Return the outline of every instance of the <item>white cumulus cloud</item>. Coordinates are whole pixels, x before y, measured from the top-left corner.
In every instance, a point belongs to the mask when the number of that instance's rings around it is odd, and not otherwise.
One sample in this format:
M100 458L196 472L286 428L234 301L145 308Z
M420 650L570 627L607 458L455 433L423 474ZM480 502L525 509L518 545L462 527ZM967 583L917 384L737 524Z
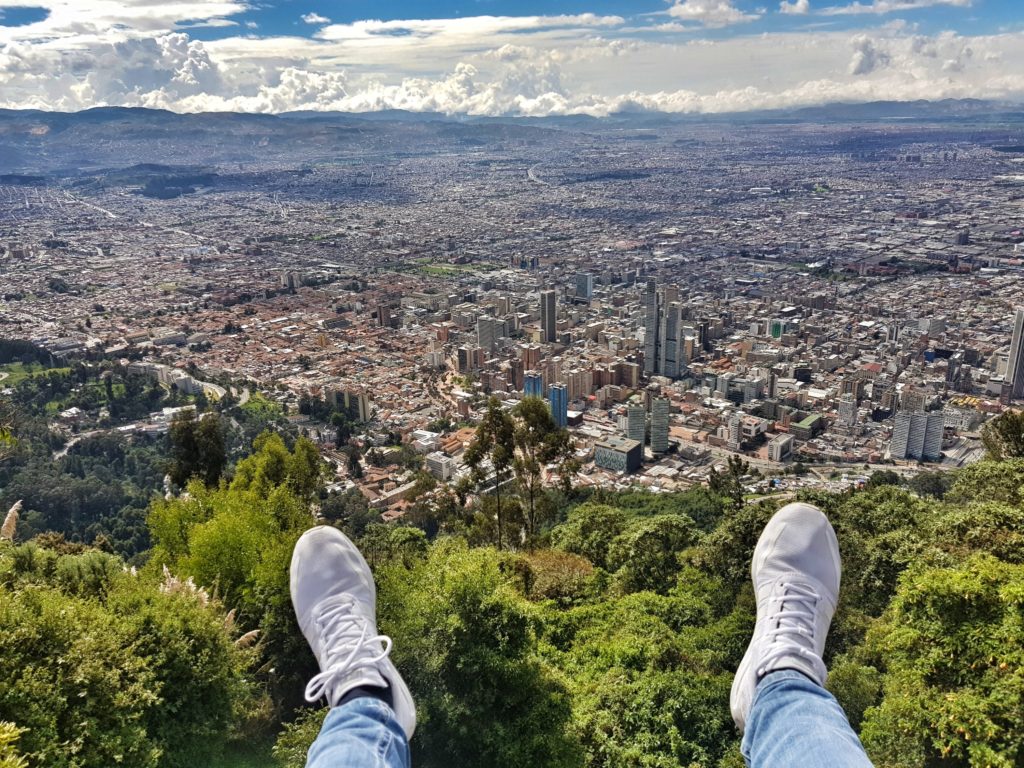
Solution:
M810 5L809 0L782 0L780 3L779 12L783 14L794 15L804 15L810 13Z
M73 39L79 36L120 34L125 35L151 34L197 26L220 26L233 24L229 18L248 10L251 5L244 0L117 0L4 0L3 5L42 8L47 15L40 21L16 27L0 27L0 43L16 39L52 40L59 38Z
M315 25L329 24L332 20L315 12L310 12L301 16L302 21L306 23L306 24Z
M367 21L325 25L316 36L260 36L243 30L215 40L198 41L179 26L182 16L167 16L162 6L191 9L191 22L231 18L223 13L244 3L205 0L130 0L109 4L96 0L97 13L120 14L120 23L103 29L80 15L72 16L64 0L38 0L65 14L48 20L46 31L34 25L0 28L0 107L74 110L100 105L147 106L182 111L225 110L272 113L293 110L359 111L394 108L485 115L607 114L618 111L717 112L802 106L838 101L904 100L972 97L1024 101L1024 30L991 35L919 34L911 26L892 25L848 31L822 30L702 37L702 27L735 22L736 5L708 0L691 0L677 5L716 10L720 15L669 19L667 32L685 31L687 35L657 34L662 19L634 29L617 16L470 17L454 20Z
M707 27L722 27L740 23L751 22L761 18L762 13L745 13L734 5L732 0L677 0L667 11L671 16L686 21L696 21Z

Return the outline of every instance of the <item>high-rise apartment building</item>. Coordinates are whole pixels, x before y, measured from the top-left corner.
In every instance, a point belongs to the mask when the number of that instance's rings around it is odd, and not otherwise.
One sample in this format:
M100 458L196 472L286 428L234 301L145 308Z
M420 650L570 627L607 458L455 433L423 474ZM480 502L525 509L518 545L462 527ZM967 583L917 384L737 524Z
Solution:
M852 426L856 424L858 408L856 401L852 394L844 394L841 399L838 406L839 416L840 423L847 426Z
M526 370L535 370L539 368L541 361L541 347L536 344L525 344L520 347L520 355L523 361Z
M543 397L543 378L541 373L537 371L532 370L524 372L524 380L523 391L526 396Z
M728 434L728 449L735 451L740 450L743 438L743 423L741 414L737 412L731 416L727 426Z
M512 358L508 363L508 368L509 382L514 390L522 390L524 387L524 379L525 367L522 359L518 358Z
M563 428L567 426L568 422L568 388L563 384L554 384L549 387L549 398L552 415L557 426Z
M893 434L890 446L890 456L894 459L916 459L934 461L942 458L941 450L945 416L943 410L927 412L912 412L902 411L896 414Z

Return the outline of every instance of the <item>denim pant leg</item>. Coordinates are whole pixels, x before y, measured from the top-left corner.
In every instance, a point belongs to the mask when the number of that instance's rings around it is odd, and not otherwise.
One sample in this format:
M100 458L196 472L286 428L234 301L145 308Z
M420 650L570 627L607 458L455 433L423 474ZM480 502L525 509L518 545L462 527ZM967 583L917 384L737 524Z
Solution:
M759 683L746 725L742 746L743 755L750 768L871 768L871 763L839 704L831 694L802 674L791 669L767 674Z
M407 739L391 708L381 700L370 697L359 697L329 711L318 737L310 747L307 757L306 768L410 768L410 753Z

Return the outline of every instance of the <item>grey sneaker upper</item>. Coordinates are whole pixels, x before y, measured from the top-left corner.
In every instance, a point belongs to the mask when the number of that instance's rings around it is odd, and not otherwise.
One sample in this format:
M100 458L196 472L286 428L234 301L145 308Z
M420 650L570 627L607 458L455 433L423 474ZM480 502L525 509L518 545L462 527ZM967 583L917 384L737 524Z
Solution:
M298 541L293 552L290 570L291 597L299 625L322 670L310 680L305 692L307 700L312 702L323 696L334 707L348 691L358 687L390 688L395 713L407 736L412 737L416 721L415 707L409 690L389 658L392 642L389 637L378 634L376 626L376 593L372 573L356 546L337 529L321 526L307 531Z
M767 673L782 669L798 670L820 685L825 685L827 671L821 657L838 596L841 574L841 565L837 539L826 517L815 507L795 502L779 510L764 529L755 549L751 569L757 602L757 620L752 640L734 679L731 696L731 708L734 719L742 732L755 694L758 681Z

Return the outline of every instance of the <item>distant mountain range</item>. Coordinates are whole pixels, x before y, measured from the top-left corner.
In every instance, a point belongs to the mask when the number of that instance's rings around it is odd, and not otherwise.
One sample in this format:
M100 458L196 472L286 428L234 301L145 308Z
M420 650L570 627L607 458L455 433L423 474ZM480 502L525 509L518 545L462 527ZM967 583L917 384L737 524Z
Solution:
M201 176L212 167L234 166L233 172L248 171L250 165L271 162L299 168L320 162L379 161L396 156L480 147L553 145L573 141L573 134L608 132L608 140L685 140L690 126L748 126L810 123L843 125L914 124L931 131L933 125L971 125L1000 132L1004 126L1020 127L1024 122L1024 105L967 99L963 100L837 104L804 108L713 115L628 112L599 118L583 115L540 117L482 117L392 110L366 113L292 112L277 114L215 113L182 114L145 108L100 107L73 113L0 109L0 183L27 183L36 175L79 177L149 163L178 168L186 177ZM151 173L142 166L139 184L147 184Z
M973 99L947 99L936 101L879 101L863 103L834 103L821 106L713 114L698 113L624 112L602 117L577 114L538 117L503 116L487 117L389 109L371 112L296 111L273 114L216 112L183 114L157 109L121 107L99 107L71 113L30 110L0 109L0 123L13 119L32 118L57 130L72 124L154 119L162 121L196 121L226 124L239 121L272 121L276 119L289 119L331 124L367 122L389 122L412 123L435 122L482 123L510 123L553 126L597 127L604 123L627 124L668 124L682 122L732 122L795 121L828 122L895 120L950 120L972 118L1024 119L1024 104Z
M436 113L419 113L402 110L384 110L376 112L354 113L300 111L280 113L279 117L329 121L333 119L354 118L379 121L414 122L428 120L471 122L511 122L544 125L566 125L584 128L598 126L603 123L628 124L665 124L683 122L730 122L795 121L828 122L895 120L944 120L977 117L1024 120L1024 104L973 99L947 99L938 101L919 100L910 102L882 101L862 103L837 103L809 107L713 114L699 113L622 112L605 117L594 117L582 114L544 117L482 117Z

